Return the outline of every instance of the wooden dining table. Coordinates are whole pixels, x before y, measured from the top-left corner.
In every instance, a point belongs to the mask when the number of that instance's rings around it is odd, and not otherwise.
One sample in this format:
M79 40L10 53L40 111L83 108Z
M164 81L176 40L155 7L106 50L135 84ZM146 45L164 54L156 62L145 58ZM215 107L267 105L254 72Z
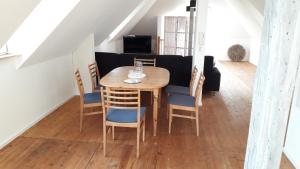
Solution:
M169 81L170 75L169 71L163 68L158 67L146 66L143 67L143 71L146 76L142 78L140 83L132 84L125 83L124 80L128 79L128 76L129 70L133 70L135 68L132 66L123 66L125 67L120 67L116 68L107 74L100 80L100 84L106 87L128 88L133 89L139 89L142 91L149 91L153 92L153 135L156 136L157 132L157 119L159 111L159 100L161 88L167 85L168 85Z

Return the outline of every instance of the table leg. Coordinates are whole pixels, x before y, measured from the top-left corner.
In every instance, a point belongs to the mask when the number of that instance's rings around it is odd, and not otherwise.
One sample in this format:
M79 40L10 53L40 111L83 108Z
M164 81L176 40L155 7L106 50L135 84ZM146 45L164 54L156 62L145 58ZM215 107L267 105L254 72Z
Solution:
M157 132L157 125L158 109L158 101L159 89L154 89L153 92L153 97L154 95L153 99L154 97L153 104L153 128L154 136L156 136Z
M162 95L162 91L163 90L159 89L158 100L158 108L161 108L161 103L162 105L161 101Z

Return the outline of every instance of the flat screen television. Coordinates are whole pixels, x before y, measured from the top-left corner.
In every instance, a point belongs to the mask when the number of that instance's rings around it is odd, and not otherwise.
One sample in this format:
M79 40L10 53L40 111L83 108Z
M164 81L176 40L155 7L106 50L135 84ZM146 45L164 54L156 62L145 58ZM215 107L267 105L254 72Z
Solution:
M124 53L151 53L151 43L152 37L147 35L130 35L128 36L124 36L123 39Z

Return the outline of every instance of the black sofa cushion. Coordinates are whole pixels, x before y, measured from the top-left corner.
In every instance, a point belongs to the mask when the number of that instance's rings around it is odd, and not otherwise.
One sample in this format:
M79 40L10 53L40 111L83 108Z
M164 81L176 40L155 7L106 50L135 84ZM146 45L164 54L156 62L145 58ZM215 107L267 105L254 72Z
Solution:
M174 85L184 86L188 87L191 78L192 60L192 56L185 56L185 57L178 55L159 55L157 58L157 66L160 67L167 69L170 73L170 80L169 84Z
M113 69L121 66L122 64L118 59L118 54L114 53L98 52L96 52L95 55L95 59L97 63L100 75L100 78L107 74L108 73ZM101 63L105 63L106 64L101 64ZM100 56L102 57L99 57Z
M140 54L131 54L125 53L127 54L121 53L123 54L112 53L100 52L96 52L95 55L97 64L100 72L100 76L102 77L104 76L112 70L118 67L123 66L132 66L134 63L134 59L135 57L140 58L156 58L156 65L157 67L161 67L167 69L170 73L170 80L169 84L175 85L186 86L187 86L188 88L191 77L192 61L192 56L188 56L184 57L179 55L162 55Z

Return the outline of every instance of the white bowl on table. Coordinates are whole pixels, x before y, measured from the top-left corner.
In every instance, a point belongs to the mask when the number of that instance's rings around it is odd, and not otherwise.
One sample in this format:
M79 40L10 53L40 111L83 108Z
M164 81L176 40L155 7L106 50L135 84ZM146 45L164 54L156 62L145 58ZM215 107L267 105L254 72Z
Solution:
M134 84L141 83L141 79L127 79L125 80L124 81L124 82L130 84Z

